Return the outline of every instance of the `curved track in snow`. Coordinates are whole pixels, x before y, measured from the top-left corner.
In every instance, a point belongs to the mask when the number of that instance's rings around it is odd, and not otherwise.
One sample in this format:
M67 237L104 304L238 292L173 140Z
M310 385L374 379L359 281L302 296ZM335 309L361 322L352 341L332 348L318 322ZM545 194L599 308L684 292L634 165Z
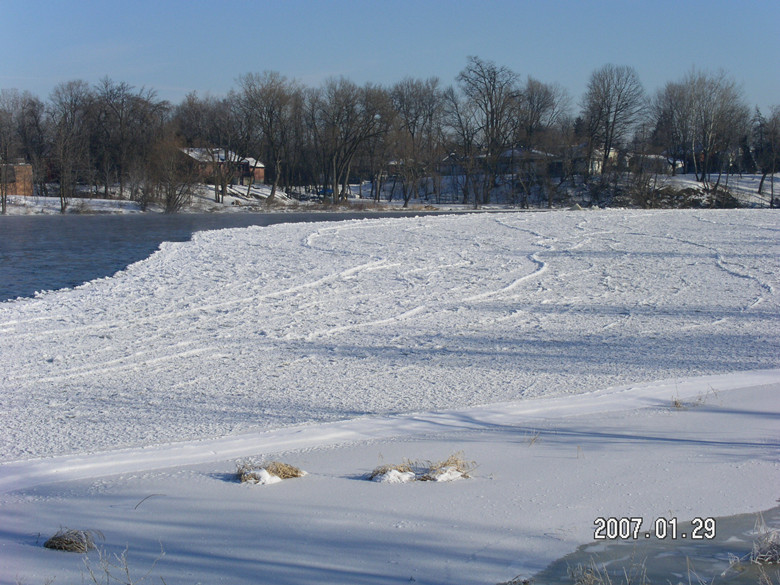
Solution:
M159 252L118 274L74 289L0 304L0 460L7 461L259 432L291 425L475 406L542 396L573 394L644 381L778 367L780 342L780 248L777 215L771 211L612 211L498 214L348 221L332 224L294 224L199 233L189 242L163 244Z

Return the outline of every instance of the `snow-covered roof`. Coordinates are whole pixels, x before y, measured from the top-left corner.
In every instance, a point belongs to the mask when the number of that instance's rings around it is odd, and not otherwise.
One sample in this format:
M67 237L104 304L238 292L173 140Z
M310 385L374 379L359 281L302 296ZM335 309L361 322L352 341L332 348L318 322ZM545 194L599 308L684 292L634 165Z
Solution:
M256 159L251 157L241 157L232 151L221 148L182 148L183 152L192 158L202 163L225 162L244 162L248 163L250 167L264 168L264 165Z
M521 148L508 149L500 154L501 158L514 158L545 157L552 158L556 155L535 149Z

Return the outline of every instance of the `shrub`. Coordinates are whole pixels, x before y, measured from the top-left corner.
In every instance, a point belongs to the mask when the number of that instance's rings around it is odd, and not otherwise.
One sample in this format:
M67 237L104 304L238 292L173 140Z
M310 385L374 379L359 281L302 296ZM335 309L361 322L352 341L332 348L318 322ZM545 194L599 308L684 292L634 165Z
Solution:
M282 462L276 461L258 464L251 461L242 462L237 465L237 479L242 483L275 483L276 481L305 476L306 472L296 467Z
M477 467L473 461L466 461L462 452L457 452L445 460L437 462L413 462L407 459L401 464L382 465L376 468L365 477L372 481L383 481L391 483L404 483L410 481L449 481L462 478L469 478L469 474Z
M375 481L380 477L385 476L391 472L396 472L404 474L409 473L415 473L411 462L407 461L401 464L389 464L378 466L365 477L369 480Z
M468 461L464 459L464 454L462 451L453 454L445 460L438 462L427 464L427 471L420 477L420 481L440 481L458 478L470 478L469 474L476 468L476 463L472 461Z
M273 475L282 479L290 479L304 476L305 472L298 468L282 462L273 461L263 466L267 471Z
M85 553L95 548L94 537L96 536L102 539L103 535L99 531L87 530L60 529L57 533L46 541L43 546L50 549L70 552Z

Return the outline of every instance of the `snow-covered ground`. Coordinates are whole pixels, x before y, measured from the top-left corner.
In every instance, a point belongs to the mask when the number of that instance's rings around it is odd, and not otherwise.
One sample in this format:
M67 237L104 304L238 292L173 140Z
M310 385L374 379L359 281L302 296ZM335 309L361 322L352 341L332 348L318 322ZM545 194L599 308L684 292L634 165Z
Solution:
M722 175L719 187L728 190L744 207L768 207L773 196L777 199L780 194L780 173L773 175L768 175L765 179L760 195L758 191L761 184L761 174ZM659 183L671 185L678 189L692 188L701 189L701 183L696 180L696 176L691 174L682 174L674 176L659 177ZM710 179L713 185L717 180L717 176L713 175Z
M286 225L197 233L191 242L164 244L159 252L113 276L80 287L0 304L0 583L75 582L84 566L79 555L50 551L39 545L61 526L102 531L105 551L118 554L127 546L129 565L143 575L163 548L166 554L151 571L168 583L494 583L533 573L592 537L596 517L642 516L647 530L657 517L710 517L771 508L777 500L780 391L780 224L773 210L727 211L589 211L485 214ZM378 484L361 479L376 466L405 459L440 460L459 450L478 465L471 479L448 483ZM279 458L306 469L308 476L266 486L237 484L231 477L238 459Z
M300 209L312 212L323 207L314 200L298 201L281 190L277 190L273 206L265 205L271 191L270 185L259 184L250 187L231 184L222 204L214 201L214 186L201 183L195 187L192 199L181 209L181 213L221 213L264 212L279 210ZM757 192L761 182L761 174L725 175L721 178L720 187L728 190L746 208L769 208L773 195L780 186L780 172L773 178L767 175L761 195ZM89 191L89 197L71 199L66 213L98 214L115 213L129 214L142 212L140 206L134 202L118 198L118 187L110 191L114 199L103 199ZM371 191L370 181L348 186L348 194L353 205L364 205L368 208L396 209L402 207L403 201L398 192L401 188L389 181L383 185L381 201L376 203L369 198ZM410 208L421 207L452 211L471 210L472 204L457 203L462 199L458 178L446 177L442 182L443 194L437 199L432 193L421 199L412 199L409 204ZM8 201L7 215L60 214L60 200L56 197L25 197L10 194ZM656 177L658 187L669 185L677 189L690 189L699 190L703 187L693 174L669 175L661 174ZM493 196L494 203L482 207L498 209L516 206L504 204L502 198ZM546 207L546 196L540 200L532 199L532 206ZM157 204L152 204L147 212L162 212L163 208ZM558 202L559 207L575 203L576 199L567 202Z
M229 186L223 203L215 203L213 185L200 184L195 187L191 200L182 208L181 212L218 212L267 211L267 206L263 205L272 188L266 185L254 185L250 188L246 186ZM67 213L95 214L118 213L143 213L140 205L134 201L118 198L118 188L109 192L115 198L107 199L89 194L83 198L73 198L68 202ZM62 210L59 197L28 196L9 195L7 215L59 214ZM277 191L276 202L283 206L293 203L283 191ZM152 212L162 212L163 208L157 204L152 204L147 211Z

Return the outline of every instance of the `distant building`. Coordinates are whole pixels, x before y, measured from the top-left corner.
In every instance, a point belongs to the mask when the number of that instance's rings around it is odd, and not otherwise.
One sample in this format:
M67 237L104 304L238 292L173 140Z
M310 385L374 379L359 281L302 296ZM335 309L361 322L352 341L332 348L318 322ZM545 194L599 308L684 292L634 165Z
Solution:
M265 169L263 164L251 157L242 158L232 151L220 148L183 148L182 151L188 156L196 161L200 175L203 180L211 179L216 175L217 167L229 166L233 172L234 180L242 185L247 184L252 177L254 183L264 183L264 173Z
M0 182L6 190L6 194L10 195L33 196L34 192L33 185L33 177L32 166L29 164L4 164L0 165Z

